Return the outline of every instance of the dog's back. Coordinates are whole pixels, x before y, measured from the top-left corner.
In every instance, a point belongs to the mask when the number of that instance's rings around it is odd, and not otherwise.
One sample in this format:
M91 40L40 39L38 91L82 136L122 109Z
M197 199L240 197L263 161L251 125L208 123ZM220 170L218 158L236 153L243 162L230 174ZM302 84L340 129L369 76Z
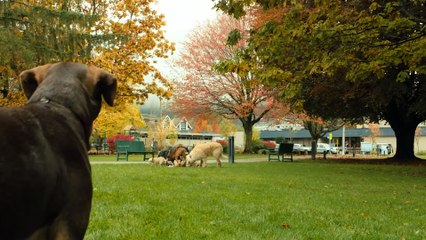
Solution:
M21 73L22 85L26 96L29 100L27 104L18 108L0 108L0 150L0 239L83 239L89 220L91 206L92 192L91 172L87 154L92 123L97 116L101 107L102 96L108 104L112 105L116 89L116 81L114 76L103 70L81 64L70 63L47 64Z
M0 239L23 239L34 233L34 229L42 230L47 225L56 225L60 230L61 220L57 218L62 209L70 202L78 201L81 209L90 209L90 202L78 200L79 196L91 197L90 166L87 158L85 142L78 137L82 130L74 127L79 125L78 120L71 117L64 113L54 112L55 107L31 104L21 108L5 109L0 109L0 131L4 137L0 138L0 145L2 149L0 156L0 204L1 208L0 221ZM84 215L71 225L87 224L88 210ZM80 172L78 175L72 174L76 171Z
M220 160L222 156L223 150L223 148L221 144L216 142L206 142L204 143L200 143L196 145L195 146L187 156L186 159L191 162L199 160L203 160L203 163L206 162L206 158L209 156L213 156L216 160L218 168L219 167L221 166L221 162Z
M206 143L201 143L196 145L194 148L194 149L201 150L207 156L212 156L216 157L217 153L218 153L222 154L223 150L223 148L221 144L216 142L204 142Z

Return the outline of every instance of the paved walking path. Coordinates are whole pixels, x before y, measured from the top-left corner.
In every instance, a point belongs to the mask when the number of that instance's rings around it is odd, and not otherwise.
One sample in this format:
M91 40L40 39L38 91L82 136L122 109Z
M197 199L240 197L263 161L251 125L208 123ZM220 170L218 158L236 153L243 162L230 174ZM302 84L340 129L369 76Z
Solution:
M103 164L149 164L149 162L147 161L92 161L90 162L92 165ZM254 158L256 159L239 159L241 160L236 159L235 158L234 163L243 163L262 162L266 162L267 160L267 158L263 159L259 158ZM213 160L209 160L207 161L210 165L210 163L214 163L217 161ZM224 160L222 160L222 163L228 163L228 159Z
M101 164L149 164L149 162L147 161L92 161L90 162L92 165ZM262 162L266 162L268 161L268 157L266 156L262 158L241 159L236 159L235 158L234 163L245 163ZM304 156L294 156L294 161L296 161L301 159L305 159L308 157ZM222 163L229 163L228 158L222 160ZM217 161L213 160L208 160L208 163L210 164L212 163L213 164ZM275 162L277 161L272 161Z

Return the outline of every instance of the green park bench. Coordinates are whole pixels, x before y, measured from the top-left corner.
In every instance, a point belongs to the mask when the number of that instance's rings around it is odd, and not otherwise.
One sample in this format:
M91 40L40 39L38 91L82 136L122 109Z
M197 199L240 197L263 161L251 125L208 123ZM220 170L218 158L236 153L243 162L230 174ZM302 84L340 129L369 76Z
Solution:
M268 161L274 160L283 161L287 159L293 161L293 143L280 143L277 150L270 150L268 153Z
M138 154L143 155L143 160L146 161L147 157L147 155L152 155L150 156L154 157L154 152L152 151L147 151L145 148L144 142L138 141L118 140L116 140L116 159L117 161L122 160L124 160L128 161L128 155L133 154Z

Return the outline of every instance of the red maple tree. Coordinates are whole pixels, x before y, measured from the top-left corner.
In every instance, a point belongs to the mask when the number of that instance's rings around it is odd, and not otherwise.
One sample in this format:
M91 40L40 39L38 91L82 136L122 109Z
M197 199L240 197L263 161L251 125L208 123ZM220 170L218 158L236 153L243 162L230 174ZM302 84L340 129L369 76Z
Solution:
M250 152L253 132L253 125L257 123L263 118L268 117L280 104L274 97L280 89L267 87L261 83L252 69L257 63L250 64L239 62L237 51L245 49L248 30L251 23L250 17L237 20L226 15L221 15L216 20L207 22L192 31L183 46L177 65L183 69L181 78L175 82L172 111L190 118L201 115L205 115L240 120L246 136L244 152ZM233 69L225 73L216 71L215 67L218 63L232 59L236 63ZM234 46L227 45L229 33L236 29L241 33L241 38Z

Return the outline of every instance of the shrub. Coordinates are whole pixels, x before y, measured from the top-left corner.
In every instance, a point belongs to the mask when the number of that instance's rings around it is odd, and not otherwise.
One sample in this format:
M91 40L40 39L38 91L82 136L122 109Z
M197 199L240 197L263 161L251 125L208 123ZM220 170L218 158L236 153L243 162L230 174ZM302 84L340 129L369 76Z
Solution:
M260 152L259 151L259 150L264 149L265 149L265 145L263 141L259 139L255 139L257 140L253 140L252 145L250 151L254 153Z
M242 146L234 146L234 149L235 153L243 153L244 149Z
M419 151L418 150L417 155L426 155L426 151Z
M107 146L110 152L115 152L116 148L116 140L123 140L134 141L134 137L132 136L120 134L115 135L107 139Z
M225 140L217 140L215 141L221 144L223 148L223 152L224 154L228 153L228 142Z

